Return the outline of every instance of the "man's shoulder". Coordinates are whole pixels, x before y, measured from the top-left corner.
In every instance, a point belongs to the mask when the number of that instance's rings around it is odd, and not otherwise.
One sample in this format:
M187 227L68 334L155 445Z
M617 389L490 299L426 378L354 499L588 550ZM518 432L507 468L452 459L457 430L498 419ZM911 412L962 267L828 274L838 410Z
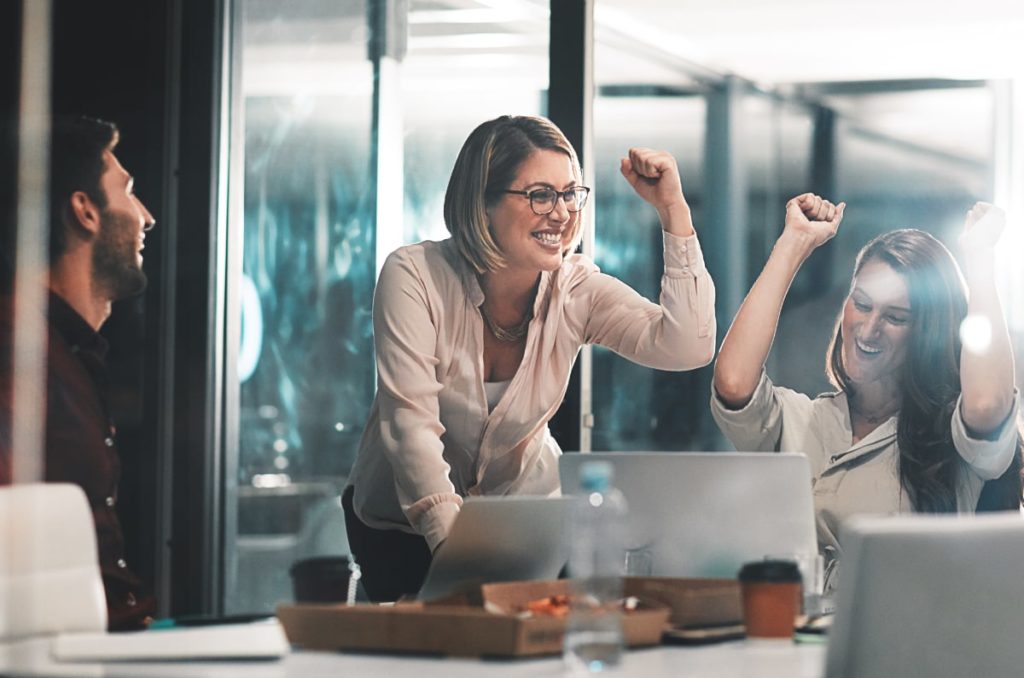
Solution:
M13 327L14 303L13 299L10 295L4 294L0 294L0 327L7 329Z
M14 313L13 300L8 296L0 296L0 379L4 379L9 377L11 356L11 352L13 347Z

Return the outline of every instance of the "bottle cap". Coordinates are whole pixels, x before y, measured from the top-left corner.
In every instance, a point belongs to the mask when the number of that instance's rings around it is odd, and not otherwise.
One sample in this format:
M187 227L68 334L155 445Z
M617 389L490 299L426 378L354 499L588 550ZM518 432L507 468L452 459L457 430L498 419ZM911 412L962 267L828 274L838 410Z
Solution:
M607 490L611 486L614 475L614 468L610 462L593 460L582 463L580 467L580 483L581 489L587 492L602 492Z

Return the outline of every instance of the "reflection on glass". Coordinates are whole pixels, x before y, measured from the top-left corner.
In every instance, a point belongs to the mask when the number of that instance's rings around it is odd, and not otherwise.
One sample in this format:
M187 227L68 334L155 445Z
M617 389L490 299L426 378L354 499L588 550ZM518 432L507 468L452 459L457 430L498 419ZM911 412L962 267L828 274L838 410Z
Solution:
M374 387L370 309L375 273L373 208L369 139L371 122L372 70L367 58L365 3L306 0L284 4L250 0L242 4L242 99L232 118L244 122L244 233L240 289L241 334L237 368L239 378L237 536L228 549L227 612L267 610L290 595L289 566L308 556L347 553L342 514L336 500L353 460Z
M606 272L618 278L649 299L658 299L662 266L662 234L657 215L643 204L619 173L619 160L631 146L662 148L674 154L679 164L684 192L693 211L694 222L699 234L701 228L702 178L705 104L702 97L671 95L661 96L601 96L595 102L596 188L592 202L596 211L596 263ZM701 391L707 369L678 373L656 371L624 360L608 350L595 346L592 378L594 421L592 444L594 450L665 450L701 448L705 396Z
M337 500L353 462L376 386L370 312L380 243L397 245L447 237L441 210L448 176L463 140L477 124L502 114L541 114L547 80L547 7L526 4L507 10L490 2L410 0L406 20L390 26L408 26L407 50L387 50L391 61L376 84L369 52L368 0L291 0L240 0L242 97L230 115L244 130L244 186L229 187L244 194L244 229L231 237L242 237L243 261L238 297L241 334L237 365L239 391L237 491L227 497L237 505L237 534L228 543L225 604L227 612L271 611L277 602L291 598L290 565L304 557L348 554L343 515ZM380 145L374 148L374 85L389 96L379 96ZM399 165L390 154L374 154L386 143L393 150L397 135L402 169L399 177L386 176ZM376 162L386 155L390 164L380 172L380 194L398 202L378 204Z

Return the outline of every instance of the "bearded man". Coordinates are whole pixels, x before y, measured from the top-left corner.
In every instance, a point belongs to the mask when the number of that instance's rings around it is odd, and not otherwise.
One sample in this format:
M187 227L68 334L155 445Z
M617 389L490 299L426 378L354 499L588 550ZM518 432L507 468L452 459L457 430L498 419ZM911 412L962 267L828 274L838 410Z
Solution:
M144 629L155 612L156 602L126 563L124 538L117 512L118 491L121 469L117 448L117 432L107 405L106 341L98 332L111 313L111 302L141 293L146 284L141 255L145 234L155 224L152 216L134 193L133 179L113 154L120 135L113 123L87 118L54 121L50 153L50 249L48 278L46 408L44 480L48 482L70 482L82 487L90 503L96 528L100 566L106 594L110 630ZM0 301L0 484L12 482L11 426L13 309L10 299Z

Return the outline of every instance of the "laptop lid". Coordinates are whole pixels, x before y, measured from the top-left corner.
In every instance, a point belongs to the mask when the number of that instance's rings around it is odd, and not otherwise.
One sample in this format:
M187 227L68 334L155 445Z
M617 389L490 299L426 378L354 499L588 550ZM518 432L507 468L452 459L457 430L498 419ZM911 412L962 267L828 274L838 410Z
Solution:
M842 531L843 555L838 588L836 617L829 634L826 667L827 678L872 678L878 676L897 676L901 678L952 678L1020 675L1024 662L1024 645L1020 637L1024 580L1020 571L1024 556L1024 523L1019 512L970 516L928 516L858 517L846 522Z
M435 553L418 598L426 601L473 589L484 583L556 578L568 559L567 533L571 500L564 497L517 496L513 497L471 497L466 499L448 537Z
M563 494L578 492L579 466L589 459L608 460L614 465L614 485L623 493L628 504L627 550L649 550L652 576L735 577L743 563L774 556L815 561L817 550L809 461L801 454L779 453L679 452L570 453L560 456L560 472Z

